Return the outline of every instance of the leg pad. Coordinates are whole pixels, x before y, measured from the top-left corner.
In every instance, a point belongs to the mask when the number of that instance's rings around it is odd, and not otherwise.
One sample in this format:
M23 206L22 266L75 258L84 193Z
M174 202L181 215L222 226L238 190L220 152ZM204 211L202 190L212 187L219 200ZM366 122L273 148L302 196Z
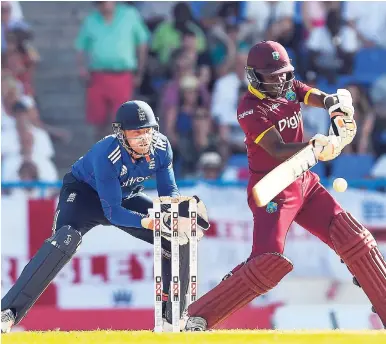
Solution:
M285 275L292 271L293 267L292 263L286 258L280 254L276 253L266 253L251 259L232 275L225 279L217 286L188 307L188 312L189 316L196 316L204 318L207 322L209 328L211 328L225 319L233 313L252 301L256 297L266 293L277 285Z
M80 233L76 230L69 226L63 226L51 237L45 241L41 248L37 252L23 270L20 276L13 287L8 292L1 301L1 310L12 309L16 312L15 324L18 324L63 267L67 264L79 247L82 238Z
M386 263L384 258L378 249L376 241L370 232L364 227L349 213L343 212L335 216L330 227L330 234L332 242L337 253L348 267L367 296L375 309L384 325L386 326Z

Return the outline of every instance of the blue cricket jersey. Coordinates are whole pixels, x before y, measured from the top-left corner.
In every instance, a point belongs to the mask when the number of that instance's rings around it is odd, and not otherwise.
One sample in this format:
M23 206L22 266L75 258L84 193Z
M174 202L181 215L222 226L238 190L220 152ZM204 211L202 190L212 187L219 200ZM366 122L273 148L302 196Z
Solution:
M178 196L179 192L175 180L172 162L173 153L167 137L160 133L156 132L153 137L153 142L152 149L149 155L149 159L143 158L134 160L123 146L119 142L115 135L107 136L95 144L86 154L73 164L72 169L72 173L77 180L87 183L98 193L105 216L113 225L129 227L142 228L141 223L143 215L126 209L121 205L122 199L127 197L145 181L154 175L156 176L157 188L159 196Z

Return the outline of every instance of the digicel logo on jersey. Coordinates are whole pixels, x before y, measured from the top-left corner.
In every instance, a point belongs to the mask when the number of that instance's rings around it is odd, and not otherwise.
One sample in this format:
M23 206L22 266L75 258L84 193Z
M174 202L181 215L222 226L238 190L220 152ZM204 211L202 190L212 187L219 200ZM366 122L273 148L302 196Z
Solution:
M283 119L279 120L278 124L279 126L279 131L281 132L286 128L296 129L298 127L301 120L301 113L300 112L296 113L291 117L287 117Z

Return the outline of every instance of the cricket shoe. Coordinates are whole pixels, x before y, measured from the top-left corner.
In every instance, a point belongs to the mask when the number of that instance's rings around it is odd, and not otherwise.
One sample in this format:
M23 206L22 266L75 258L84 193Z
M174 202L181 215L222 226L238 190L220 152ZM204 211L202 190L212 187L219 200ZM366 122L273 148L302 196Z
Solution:
M15 316L12 310L8 309L1 312L1 333L9 333L11 330L11 328L15 322Z
M166 319L166 318L161 319L163 320L162 328L162 332L173 332L173 328L172 324L169 323ZM180 319L180 332L182 332L184 330L185 322L183 319ZM155 329L152 331L155 332Z
M189 317L186 322L185 328L184 330L185 332L200 331L206 331L207 329L207 322L204 318L200 317Z

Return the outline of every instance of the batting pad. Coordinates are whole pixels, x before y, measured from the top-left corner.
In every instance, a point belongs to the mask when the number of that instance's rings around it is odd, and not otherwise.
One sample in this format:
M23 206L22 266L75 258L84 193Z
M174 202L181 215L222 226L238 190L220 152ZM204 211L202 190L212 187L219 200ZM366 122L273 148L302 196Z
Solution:
M371 233L364 227L349 213L342 212L335 217L330 228L330 233L331 239L337 253L348 267L351 272L356 278L377 312L384 326L386 326L386 263L378 248L375 240Z
M286 274L292 271L293 265L287 258L280 254L276 253L266 253L251 259L246 263L232 275L224 280L218 285L188 307L188 312L189 316L196 316L203 317L207 322L209 329L224 320L229 316L246 305L258 296L264 294L276 286Z

